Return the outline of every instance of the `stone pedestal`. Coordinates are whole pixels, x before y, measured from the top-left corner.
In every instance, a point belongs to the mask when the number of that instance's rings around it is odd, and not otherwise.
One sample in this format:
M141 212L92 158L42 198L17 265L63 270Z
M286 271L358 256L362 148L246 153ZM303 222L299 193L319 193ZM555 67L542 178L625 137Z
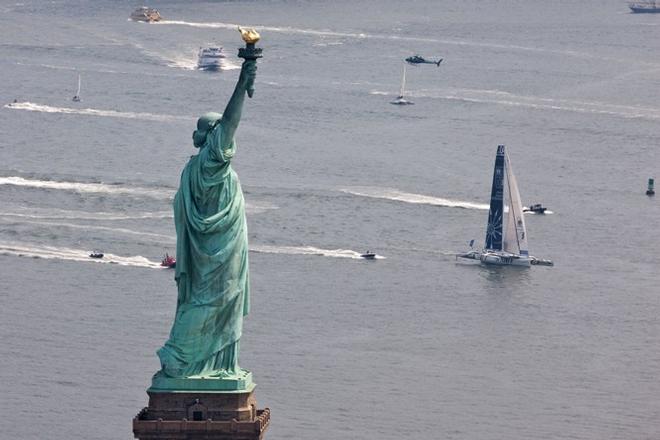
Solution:
M162 389L163 381L155 376L151 387L147 391L149 398L149 406L143 409L133 420L133 432L136 439L145 440L262 440L270 421L270 409L258 410L254 393L255 384L250 381L239 386L237 390L227 390L221 388L230 388L225 381L210 379L184 379L190 389L180 390Z

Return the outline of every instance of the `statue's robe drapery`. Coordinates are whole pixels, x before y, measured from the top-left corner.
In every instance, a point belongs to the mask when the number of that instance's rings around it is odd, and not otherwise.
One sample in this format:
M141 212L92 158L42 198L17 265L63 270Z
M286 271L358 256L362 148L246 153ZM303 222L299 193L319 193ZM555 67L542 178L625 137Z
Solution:
M216 125L209 133L199 153L191 158L182 172L180 186L174 200L174 213L177 238L176 269L175 277L178 287L178 297L175 319L169 339L158 352L163 372L169 377L220 376L231 374L238 369L238 352L243 320L249 309L249 285L247 229L243 196L238 177L229 163L236 152L235 141L231 141L228 148L222 149L222 126Z

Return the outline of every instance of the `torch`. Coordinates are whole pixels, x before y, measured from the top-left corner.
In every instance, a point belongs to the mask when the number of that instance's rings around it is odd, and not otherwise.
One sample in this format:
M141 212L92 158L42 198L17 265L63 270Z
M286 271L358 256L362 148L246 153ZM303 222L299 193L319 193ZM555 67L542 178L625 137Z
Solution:
M255 60L262 57L262 48L255 47L255 44L260 40L260 34L253 29L246 29L239 26L238 29L242 37L246 44L245 48L239 48L238 56L246 60ZM253 79L247 86L247 93L250 98L252 98L254 91Z

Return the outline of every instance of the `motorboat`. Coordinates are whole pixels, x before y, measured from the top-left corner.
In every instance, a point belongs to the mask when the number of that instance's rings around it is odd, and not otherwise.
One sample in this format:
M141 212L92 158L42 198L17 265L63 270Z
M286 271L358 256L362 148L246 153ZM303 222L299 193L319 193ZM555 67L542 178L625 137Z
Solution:
M226 57L223 51L222 47L207 47L205 48L200 48L198 55L198 69L203 70L216 71L221 69L223 61Z
M132 12L130 18L134 21L146 22L148 23L160 21L162 18L159 12L154 8L143 6L138 8Z
M360 258L372 260L376 258L376 254L372 252L368 251L367 251L359 256L362 257Z
M523 212L530 212L540 214L544 214L547 209L547 208L542 206L542 204L534 204L527 207L523 208Z
M660 1L638 1L634 2L630 2L628 6L633 13L660 13Z
M102 251L94 250L89 255L90 258L99 259L103 258L104 257L104 253Z
M553 265L552 261L540 259L529 255L528 246L528 239L519 191L509 158L504 145L499 145L497 149L491 192L491 197L484 250L473 250L457 254L455 258L477 260L486 265L504 265L528 267L532 265ZM475 241L470 241L471 247Z
M411 101L404 98L405 87L406 75L406 66L404 63L403 68L402 79L399 96L394 100L389 102L394 105L412 105L415 103Z
M176 264L176 260L175 257L171 256L170 257L168 253L166 253L161 262L161 266L164 267L171 268L175 268Z

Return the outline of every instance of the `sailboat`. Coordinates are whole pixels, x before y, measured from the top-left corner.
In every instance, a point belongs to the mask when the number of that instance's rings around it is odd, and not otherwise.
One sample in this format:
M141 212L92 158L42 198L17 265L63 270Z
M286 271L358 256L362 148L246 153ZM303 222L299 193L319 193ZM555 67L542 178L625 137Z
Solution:
M81 88L81 76L79 73L78 78L78 86L77 91L73 98L72 97L72 101L76 102L80 102L81 100L80 96Z
M531 265L553 265L553 261L540 259L529 255L527 234L520 195L515 177L513 173L510 161L504 145L498 145L494 168L489 215L486 233L485 248L480 251L474 250L464 253L457 254L457 257L478 260L483 264L496 265L505 265L529 267Z
M398 105L411 105L415 103L413 102L405 99L404 96L405 85L406 77L406 66L407 65L403 64L403 71L400 92L399 96L394 100L390 102L391 104Z

